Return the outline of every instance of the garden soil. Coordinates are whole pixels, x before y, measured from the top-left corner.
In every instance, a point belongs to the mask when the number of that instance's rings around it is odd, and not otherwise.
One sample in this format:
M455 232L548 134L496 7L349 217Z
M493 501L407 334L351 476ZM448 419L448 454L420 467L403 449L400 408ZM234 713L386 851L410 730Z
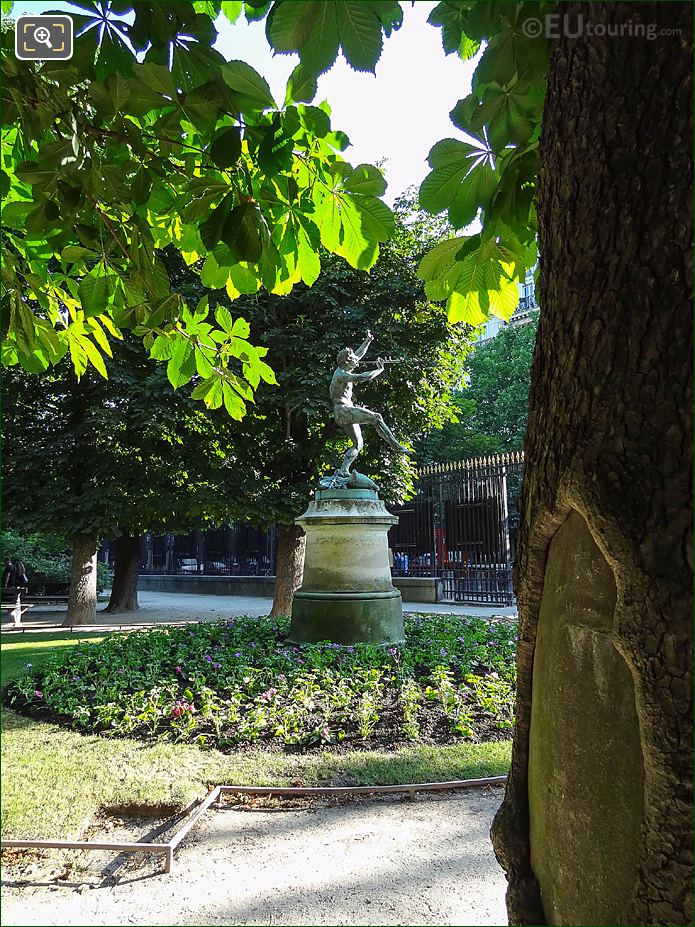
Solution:
M291 801L250 799L205 814L176 853L174 871L164 875L162 856L54 851L8 858L3 870L2 922L4 927L64 925L226 925L506 925L504 897L506 882L490 845L489 829L504 792L497 786L462 792L422 794L413 801L394 796L340 800ZM181 819L157 821L122 816L95 820L85 839L166 841L181 825Z

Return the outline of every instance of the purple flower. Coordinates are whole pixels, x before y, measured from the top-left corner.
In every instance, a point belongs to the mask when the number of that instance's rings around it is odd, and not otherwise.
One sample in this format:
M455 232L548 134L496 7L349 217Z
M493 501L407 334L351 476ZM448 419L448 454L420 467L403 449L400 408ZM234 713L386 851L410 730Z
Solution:
M388 653L395 656L397 653L397 649L394 647L392 647L388 649Z
M458 642L465 643L465 638L461 636L458 636L456 639Z
M353 654L355 649L354 646L348 646L347 648L347 652Z
M80 681L80 677L78 676L72 676L72 681L76 683L79 683Z
M220 664L222 663L215 662L214 661L212 665L214 669L220 669L222 665Z
M181 672L182 674L182 668L179 666L178 665L175 669L175 672L180 674Z
M443 647L440 651L441 656L445 657L447 656L447 652Z
M256 647L256 643L255 642L251 642L250 645L251 648L255 648Z
M208 662L212 662L212 656L208 654L209 655L205 655L204 659Z
M241 652L238 652L238 651L234 653L235 658L241 658Z
M43 699L43 692L39 690L35 690L35 698L39 699Z

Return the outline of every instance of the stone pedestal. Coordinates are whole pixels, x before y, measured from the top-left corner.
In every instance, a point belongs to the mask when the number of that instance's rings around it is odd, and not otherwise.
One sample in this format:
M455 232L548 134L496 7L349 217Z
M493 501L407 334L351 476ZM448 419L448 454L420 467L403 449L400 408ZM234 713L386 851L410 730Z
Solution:
M387 532L399 520L386 510L376 491L367 489L322 490L317 491L307 510L296 522L304 528L307 536L303 584L294 597L290 634L293 643L311 643L323 640L344 644L365 643L396 643L404 640L401 594L392 585L389 562Z

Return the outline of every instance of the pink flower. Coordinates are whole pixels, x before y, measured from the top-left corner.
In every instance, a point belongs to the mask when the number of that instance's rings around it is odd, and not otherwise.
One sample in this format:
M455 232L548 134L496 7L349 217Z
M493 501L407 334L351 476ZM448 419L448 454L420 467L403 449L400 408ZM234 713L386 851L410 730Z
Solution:
M195 713L196 711L195 707L191 704L184 700L177 700L173 705L171 713L177 718L186 713Z
M43 692L39 690L35 690L35 692L34 694L37 699L43 699Z
M175 672L180 674L182 672L182 668L179 666L178 665L175 669Z

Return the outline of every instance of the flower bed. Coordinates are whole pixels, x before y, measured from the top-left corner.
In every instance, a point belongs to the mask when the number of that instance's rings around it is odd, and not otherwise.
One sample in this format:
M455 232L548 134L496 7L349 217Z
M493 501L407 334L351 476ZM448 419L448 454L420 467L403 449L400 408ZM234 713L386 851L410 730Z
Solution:
M82 642L76 650L62 655L37 674L28 673L12 682L5 691L5 703L14 709L91 733L190 742L229 751L258 743L283 749L302 749L330 745L352 748L396 747L408 742L449 743L461 738L476 741L508 738L514 719L516 625L445 615L406 616L406 643L404 647L348 646L327 643L297 648L286 643L288 620L237 618L228 621L114 634L95 644Z

